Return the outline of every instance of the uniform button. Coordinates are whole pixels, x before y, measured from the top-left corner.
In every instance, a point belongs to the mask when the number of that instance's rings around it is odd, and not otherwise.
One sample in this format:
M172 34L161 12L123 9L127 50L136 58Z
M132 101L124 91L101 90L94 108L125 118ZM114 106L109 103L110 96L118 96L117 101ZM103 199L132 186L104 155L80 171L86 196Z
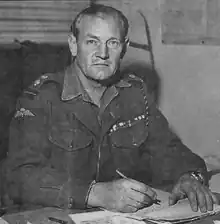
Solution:
M72 197L69 198L68 209L70 209L74 207L74 201Z

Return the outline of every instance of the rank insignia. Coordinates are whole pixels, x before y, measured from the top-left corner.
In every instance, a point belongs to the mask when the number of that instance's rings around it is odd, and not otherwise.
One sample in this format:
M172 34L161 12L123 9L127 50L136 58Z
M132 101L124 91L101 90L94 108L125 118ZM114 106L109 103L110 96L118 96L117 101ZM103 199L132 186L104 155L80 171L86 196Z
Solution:
M35 86L33 87L36 87L40 85L42 83L50 77L47 75L43 75L41 76L40 77L40 78L34 81L33 85Z
M136 117L131 120L128 120L124 122L120 122L116 124L114 124L110 130L110 133L114 132L121 128L126 128L130 127L135 124L139 122L141 120L146 120L146 125L148 125L148 116L147 116L143 114L141 115Z
M23 108L19 108L21 109L17 111L14 116L15 118L19 118L22 117L22 118L26 116L29 117L34 117L35 116L30 110Z

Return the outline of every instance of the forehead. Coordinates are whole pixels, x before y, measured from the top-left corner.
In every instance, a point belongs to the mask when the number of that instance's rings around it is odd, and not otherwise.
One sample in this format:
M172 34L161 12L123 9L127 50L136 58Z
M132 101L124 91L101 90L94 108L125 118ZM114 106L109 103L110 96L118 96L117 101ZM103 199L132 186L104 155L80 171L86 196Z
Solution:
M96 16L84 16L81 21L79 28L80 29L79 33L79 37L86 36L89 34L91 34L100 38L107 39L114 37L112 38L121 38L121 27L120 23L118 19L111 16L100 17Z

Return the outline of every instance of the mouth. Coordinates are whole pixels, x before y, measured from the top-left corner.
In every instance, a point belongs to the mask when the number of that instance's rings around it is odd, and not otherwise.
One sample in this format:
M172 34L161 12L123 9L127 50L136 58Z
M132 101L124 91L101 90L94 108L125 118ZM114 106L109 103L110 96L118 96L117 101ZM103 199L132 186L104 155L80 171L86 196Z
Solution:
M110 64L102 63L97 63L92 65L97 66L104 66L108 67L109 65Z

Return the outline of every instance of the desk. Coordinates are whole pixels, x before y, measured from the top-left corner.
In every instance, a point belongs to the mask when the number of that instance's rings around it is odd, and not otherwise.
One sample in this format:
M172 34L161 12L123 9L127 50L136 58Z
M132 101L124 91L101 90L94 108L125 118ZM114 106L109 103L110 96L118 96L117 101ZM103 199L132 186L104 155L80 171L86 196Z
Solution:
M83 212L83 210L64 210L53 208L42 208L44 209L39 209L28 211L16 213L5 215L2 218L8 222L10 224L27 224L27 220L28 221L33 224L58 224L56 223L48 220L48 217L56 217L69 222L67 223L69 224L73 223L69 217L68 214L72 213L76 213ZM192 224L213 224L213 220L220 220L220 213L218 216L214 216L214 217L192 222Z

